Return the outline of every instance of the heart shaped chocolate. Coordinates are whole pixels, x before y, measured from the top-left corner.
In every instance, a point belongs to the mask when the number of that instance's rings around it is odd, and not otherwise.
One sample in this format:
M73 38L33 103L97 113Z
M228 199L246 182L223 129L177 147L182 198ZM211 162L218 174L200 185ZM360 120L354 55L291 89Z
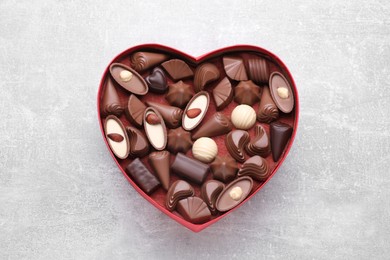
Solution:
M99 121L104 140L120 170L135 189L148 201L170 217L193 231L198 232L219 220L246 202L270 180L285 159L292 145L298 125L299 103L297 90L291 74L281 60L273 54L259 47L244 45L223 48L197 58L165 46L154 44L148 44L133 47L119 54L108 66L101 81L98 94L98 111ZM179 183L185 183L183 187L175 188Z

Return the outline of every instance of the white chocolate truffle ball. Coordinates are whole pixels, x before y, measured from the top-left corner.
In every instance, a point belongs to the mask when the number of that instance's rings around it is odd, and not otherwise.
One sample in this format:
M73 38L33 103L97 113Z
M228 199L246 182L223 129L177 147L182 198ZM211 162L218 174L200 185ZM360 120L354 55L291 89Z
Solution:
M245 104L241 104L243 105L238 105L232 112L231 116L231 120L234 125L236 128L246 130L250 128L255 124L256 120L256 113L254 109L250 106Z
M192 148L193 157L198 160L205 163L208 163L214 160L218 152L218 148L217 145L213 139L206 137L201 137L194 142Z

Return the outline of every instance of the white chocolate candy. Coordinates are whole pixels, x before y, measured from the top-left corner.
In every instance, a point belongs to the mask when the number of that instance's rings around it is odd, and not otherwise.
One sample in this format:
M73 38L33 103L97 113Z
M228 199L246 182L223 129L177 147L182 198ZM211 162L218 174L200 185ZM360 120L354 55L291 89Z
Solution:
M279 87L278 89L277 87L277 92L279 97L283 99L287 99L289 96L289 92L287 88L285 87Z
M233 188L232 189L229 193L229 195L233 200L237 201L241 199L243 192L241 187L237 186Z
M201 137L195 141L192 147L192 151L194 158L205 163L208 163L214 160L218 152L218 148L214 140L210 138L206 137Z
M238 105L232 112L231 116L231 120L232 122L236 128L246 130L250 128L255 124L256 120L256 112L251 106L243 104L242 105Z
M130 147L128 141L128 137L124 127L120 120L116 117L112 115L110 115L106 118L105 125L105 131L107 138L108 143L112 151L115 155L117 157L120 159L126 159L129 154ZM123 137L122 140L118 141L118 142L109 138L110 134L115 134L120 136Z
M120 75L119 75L122 81L127 82L131 80L133 75L132 74L130 71L126 70L122 70L120 73Z

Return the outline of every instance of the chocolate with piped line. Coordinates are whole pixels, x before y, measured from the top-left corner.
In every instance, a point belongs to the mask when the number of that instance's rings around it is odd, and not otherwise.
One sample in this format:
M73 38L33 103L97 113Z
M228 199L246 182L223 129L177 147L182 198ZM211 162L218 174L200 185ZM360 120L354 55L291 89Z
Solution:
M226 147L228 151L233 158L239 162L244 162L245 160L245 156L244 151L245 147L249 141L250 138L248 132L243 130L233 130L226 135L225 142Z
M169 56L165 54L160 53L146 52L135 52L135 53L131 55L131 64L134 69L139 72L141 72L154 66L168 59Z
M218 214L217 213L217 211L215 207L216 199L217 201L218 196L224 188L225 186L224 184L218 181L214 180L209 180L202 185L201 190L201 196L209 208L210 211L212 215Z
M279 118L279 111L271 96L270 91L268 86L264 86L263 88L263 92L260 101L259 108L257 114L257 120L260 122L266 123L270 123L275 120Z
M144 79L133 69L123 64L119 63L115 63L111 64L109 69L112 76L115 81L122 87L128 91L135 94L140 95L145 95L148 91L148 86Z
M183 110L177 107L166 105L160 103L148 101L145 103L150 107L152 107L159 111L166 124L168 128L176 128L180 126L183 112Z
M151 145L157 150L162 150L166 147L167 141L167 132L165 124L163 119L161 115L155 108L149 107L144 111L143 121L144 129L148 139ZM150 123L147 119L149 115L156 116L160 119L158 123Z
M112 114L118 117L121 115L124 109L121 103L116 89L110 77L108 77L107 80L106 85L104 89L103 95L100 108L102 116L105 117L111 114Z
M219 112L217 112L209 119L203 123L200 127L191 137L195 140L201 137L213 137L226 134L232 130L232 123L231 123L229 118L223 114Z
M259 155L265 158L269 155L270 151L270 142L267 134L264 128L260 125L256 125L255 128L255 137L251 139L249 143L247 144L246 149L247 152L250 156Z
M134 161L129 164L126 168L126 172L129 176L145 193L149 195L153 193L160 185L160 183L156 177L151 173L150 172L140 160L141 159L137 158Z
M195 193L194 189L193 188L188 182L181 180L177 180L170 186L166 196L165 205L168 210L171 211L175 210L177 203L181 200L194 195Z
M197 184L202 184L206 178L209 171L209 165L188 157L181 153L178 153L172 165L171 166L171 170L175 173L181 177L185 178Z
M267 161L263 158L261 156L255 155L247 160L242 164L241 168L238 172L237 176L239 177L244 176L248 176L258 181L264 181L268 178L269 174L269 167Z

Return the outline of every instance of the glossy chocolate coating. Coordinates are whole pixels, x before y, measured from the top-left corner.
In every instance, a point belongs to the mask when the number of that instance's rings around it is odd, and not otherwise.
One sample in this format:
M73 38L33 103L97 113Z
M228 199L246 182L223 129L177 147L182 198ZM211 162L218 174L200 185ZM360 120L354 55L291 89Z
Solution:
M236 174L238 170L237 162L231 157L227 155L225 156L217 156L215 160L210 164L210 168L214 178L215 179L219 180L225 183L227 183L233 180L236 176Z
M234 130L227 134L227 135L225 139L225 144L227 149L232 157L239 162L244 162L245 160L245 156L244 151L245 147L249 141L250 138L248 132L243 130Z
M218 211L223 212L227 211L235 207L241 203L250 193L252 189L253 185L253 180L249 177L245 176L237 179L232 182L227 186L225 188L220 194L216 202L216 207ZM234 187L237 187L241 188L242 192L241 198L237 200L232 199L230 195L230 193Z
M217 112L209 119L203 123L200 127L191 137L195 140L201 137L213 137L226 134L232 130L232 123L231 123L229 118L221 113Z
M187 198L179 201L177 205L177 211L183 218L192 223L196 224L200 224L209 221L211 217L211 213L207 205L201 198L197 197L189 197Z
M106 135L107 142L115 156L120 159L124 159L128 157L130 150L130 145L129 138L127 134L124 126L121 121L115 115L110 115L106 117L104 125L104 131Z
M163 188L168 191L170 179L170 155L168 151L160 151L158 152L154 152L149 155L149 162L154 171L158 177L161 183Z
M219 79L220 75L220 73L218 69L215 64L209 63L203 63L197 67L195 71L194 82L194 88L195 92L199 92L203 90L207 84L214 81Z
M181 127L178 128L169 130L168 135L168 140L167 149L171 152L175 154L180 152L181 153L186 153L192 147L193 143L190 132L186 131Z
M269 80L270 92L273 99L278 108L284 113L289 113L293 110L294 106L294 96L290 85L286 78L280 73L278 72L273 72L271 75ZM287 98L283 98L279 96L278 92L278 88L280 88L281 87L286 88L288 92L288 96Z
M132 94L129 98L128 101L125 111L126 118L133 124L137 127L141 127L143 123L143 115L146 108L146 107L143 102L140 101L136 96Z
M249 74L249 78L253 81L259 84L261 83L266 84L268 84L269 77L270 73L269 66L266 60L265 59L258 56L253 56L247 60L247 67Z
M238 104L246 104L250 106L251 106L256 103L260 100L261 92L262 89L260 87L253 83L254 82L250 80L248 81L242 81L235 87L234 92L235 92L234 99Z
M275 120L279 118L279 111L271 96L270 91L268 86L264 86L263 89L262 95L260 101L259 108L257 114L257 119L259 122L270 123Z
M238 56L224 56L223 59L224 68L227 76L233 80L240 81L244 81L248 80L248 78L245 67L244 62L242 58Z
M208 165L194 159L188 157L181 153L178 153L171 167L174 173L175 173L181 177L185 178L197 184L202 184L207 176L207 175L209 171L209 167Z
M163 94L167 89L168 88L167 81L164 71L161 68L157 67L153 69L152 73L145 78L145 80L149 87L149 91L160 94Z
M150 68L168 59L169 56L165 54L150 52L135 52L135 53L131 55L131 64L134 69L139 72L141 72Z
M171 59L161 64L161 65L168 73L172 78L175 81L182 79L188 78L193 76L193 72L189 66L183 61L179 59Z
M270 131L271 149L274 162L278 161L284 150L288 141L290 138L293 131L292 127L290 125L280 122L274 122L270 124Z
M129 164L126 168L126 172L135 182L143 191L149 195L153 193L160 185L160 183L156 177L152 174L138 158L137 157L134 161Z
M166 198L165 205L168 210L171 211L175 210L177 203L181 200L194 195L196 193L195 192L193 188L188 182L181 180L176 180L170 187L167 193Z
M128 126L126 129L130 142L130 150L129 155L132 159L137 157L141 158L146 155L149 151L149 144L146 138L142 132L137 129L133 127Z
M144 111L143 119L143 123L145 132L148 139L151 145L157 150L164 150L166 146L167 142L167 132L165 124L163 119L161 115L155 108L149 107ZM157 124L149 124L147 121L148 115L150 115L157 116L159 119Z
M170 128L176 128L180 126L183 113L183 110L177 107L166 105L160 103L149 101L145 103L150 107L152 107L159 111L161 115L164 120L167 127Z
M202 198L206 203L212 215L215 215L217 212L215 205L217 199L222 190L224 189L225 185L222 183L218 181L214 180L209 180L202 185L201 190L201 196Z
M264 181L268 178L269 174L269 167L267 161L263 158L257 155L256 155L246 160L248 161L245 161L241 168L238 172L237 176L239 177L244 176L248 176L258 181Z
M133 69L123 64L119 63L113 63L110 67L110 72L114 80L122 87L128 91L135 94L140 95L145 95L148 91L148 86L147 84L141 76ZM129 71L132 75L131 79L128 81L124 81L121 77L120 73L125 70L125 71Z
M269 155L270 151L270 142L267 134L264 128L260 125L256 125L255 128L255 137L251 140L250 141L246 147L246 149L247 153L251 156L255 155L259 155L265 158Z
M169 90L165 97L168 102L173 106L184 108L193 96L192 89L191 85L187 84L180 80L181 81L169 85Z
M116 89L110 77L108 77L101 102L100 110L103 117L106 117L111 114L116 116L118 117L122 114L124 109L121 103Z
M217 110L221 110L228 106L233 99L233 89L231 84L228 78L224 77L212 91L214 100Z
M207 112L209 105L210 98L208 92L204 91L202 91L193 96L193 97L189 102L186 107L183 114L182 121L182 125L185 130L190 131L195 128L201 123ZM200 114L199 114L195 117L189 117L187 112L191 109L200 109Z

